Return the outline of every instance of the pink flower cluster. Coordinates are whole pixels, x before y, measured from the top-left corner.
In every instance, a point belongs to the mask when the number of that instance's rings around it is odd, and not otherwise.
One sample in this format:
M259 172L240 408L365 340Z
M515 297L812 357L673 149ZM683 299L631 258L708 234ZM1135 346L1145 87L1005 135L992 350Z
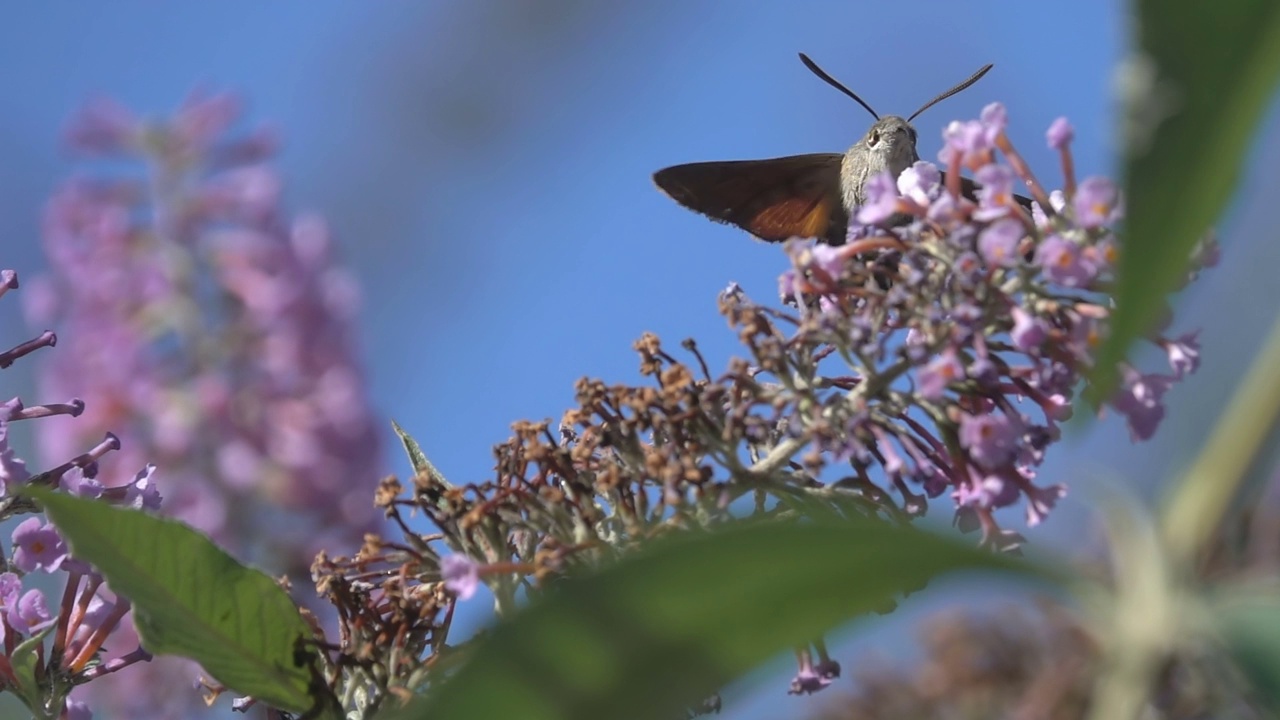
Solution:
M328 227L316 216L289 217L282 204L283 185L269 161L277 143L268 131L231 134L241 108L231 95L195 95L168 120L147 122L109 100L94 101L73 119L68 134L71 148L83 155L136 163L140 172L75 178L58 190L45 209L43 239L51 272L31 284L27 307L32 324L58 326L67 349L38 368L43 393L83 397L86 412L75 422L46 422L39 439L45 457L60 457L92 436L110 429L120 437L125 467L156 463L166 480L165 512L194 525L241 558L303 580L318 549L355 546L381 522L370 498L382 473L379 436L356 346L358 290L354 279L335 262ZM135 718L181 715L186 704L198 702L187 681L158 681L134 674L141 685L118 692L118 711ZM177 686L183 695L167 707L149 689ZM104 468L96 480L103 487L115 487L128 479Z
M869 181L868 202L857 212L848 244L839 247L794 243L790 248L794 267L779 280L783 295L801 300L800 339L825 342L850 364L857 382L877 388L878 396L860 396L857 407L841 403L812 439L862 469L878 465L888 483L903 494L905 507L923 509L925 502L910 489L914 483L932 498L949 490L962 528L982 528L985 543L1011 548L1022 542L1019 534L998 528L991 511L1025 499L1028 525L1038 524L1066 490L1063 486L1041 487L1033 483L1048 446L1060 436L1059 423L1072 415L1072 401L1106 328L1116 243L1113 227L1124 216L1120 193L1108 179L1094 176L1076 184L1069 146L1073 131L1064 118L1054 122L1046 137L1062 158L1064 188L1047 195L1007 137L1004 106L992 104L974 121L951 123L943 132L944 145L938 156L947 173L930 162L918 162L894 179L885 174ZM1198 366L1199 348L1195 332L1169 337L1157 331L1150 340L1166 351L1171 372L1142 372L1127 363L1121 369L1124 382L1109 405L1124 416L1134 440L1151 438L1164 414L1163 394ZM974 202L961 193L961 171L968 169L980 183ZM1036 202L1020 201L1013 188L1021 179ZM1201 267L1211 264L1212 248L1208 245L1192 260Z

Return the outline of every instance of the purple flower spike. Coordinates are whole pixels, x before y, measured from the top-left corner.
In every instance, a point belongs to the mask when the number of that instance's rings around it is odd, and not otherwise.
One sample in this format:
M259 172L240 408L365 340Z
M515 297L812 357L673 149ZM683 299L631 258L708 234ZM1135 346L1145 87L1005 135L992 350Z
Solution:
M25 573L39 570L50 572L56 571L67 558L67 549L65 543L52 524L41 524L40 518L32 517L19 524L14 530L11 541L16 548L13 558L14 565Z
M457 596L459 600L466 601L474 595L479 585L479 565L465 555L454 554L442 558L440 562L440 572L446 588Z
M193 93L174 114L141 122L118 105L104 103L86 108L69 135L82 151L112 152L125 161L105 174L87 167L58 190L46 207L42 234L51 272L38 284L29 315L61 334L58 352L38 369L42 394L84 399L84 411L76 423L38 424L42 453L58 461L81 454L107 432L117 432L123 457L101 465L96 476L73 469L58 479L63 492L117 505L156 511L163 498L166 514L193 525L234 554L274 557L272 570L302 583L318 551L350 546L384 521L368 498L382 474L379 426L367 396L357 343L359 291L339 263L329 230L319 216L292 213L282 178L269 158L277 144L272 131L235 132L242 104L233 94ZM192 716L197 699L148 692L172 686L160 661L131 675L137 681L90 685L93 703L108 715L141 719ZM130 628L126 622L109 646L128 650ZM255 522L241 516L251 508L254 515L287 517L286 522ZM71 560L60 571L89 570Z

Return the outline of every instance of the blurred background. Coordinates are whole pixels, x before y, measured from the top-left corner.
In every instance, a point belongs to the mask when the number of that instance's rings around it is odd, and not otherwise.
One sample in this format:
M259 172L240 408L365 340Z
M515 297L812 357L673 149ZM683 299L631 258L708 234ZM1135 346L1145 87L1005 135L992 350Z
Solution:
M1114 174L1114 77L1128 38L1124 4L1089 0L1067 6L986 2L669 2L599 3L586 0L493 0L357 3L322 0L184 5L116 0L108 5L12 5L0 31L0 240L0 265L32 277L46 266L39 244L40 211L50 191L76 167L59 148L66 116L95 94L107 94L143 114L167 114L196 86L243 93L250 123L271 122L283 136L282 172L291 209L319 211L331 222L345 261L363 283L363 354L377 410L405 426L453 483L479 481L491 471L490 446L507 438L512 420L556 418L572 403L573 382L583 375L634 383L638 361L630 343L644 331L654 331L675 351L683 338L695 337L715 369L736 352L736 341L716 311L716 293L732 280L760 300L774 298L782 251L683 210L652 187L651 172L675 163L845 150L872 122L863 110L813 77L795 58L803 50L883 114L906 114L988 61L996 67L982 82L917 119L922 157L933 159L946 121L972 117L995 99L1008 105L1012 138L1046 186L1059 185L1057 158L1045 147L1044 130L1060 114L1075 123L1077 174ZM1188 461L1255 349L1275 310L1273 271L1280 257L1265 202L1280 148L1274 107L1259 138L1240 193L1221 227L1223 262L1177 298L1176 331L1203 327L1201 373L1172 391L1166 422L1153 442L1134 446L1118 419L1082 425L1050 455L1039 484L1067 483L1070 494L1047 523L1028 532L1020 508L1005 510L1002 523L1027 534L1033 546L1086 552L1099 532L1089 509L1100 484L1120 484L1148 496ZM908 659L915 644L908 627L946 594L982 606L1014 589L945 585L904 604L903 612L854 637L844 632L830 649L846 665L866 652ZM784 657L724 693L725 717L738 719L801 715L824 700L784 695L795 664ZM0 305L0 334L6 345L28 336L16 304ZM31 364L5 373L3 395L32 398ZM409 474L402 454L388 441L387 464L400 476ZM473 626L488 616L479 600L467 606ZM935 503L933 519L945 525L950 513Z

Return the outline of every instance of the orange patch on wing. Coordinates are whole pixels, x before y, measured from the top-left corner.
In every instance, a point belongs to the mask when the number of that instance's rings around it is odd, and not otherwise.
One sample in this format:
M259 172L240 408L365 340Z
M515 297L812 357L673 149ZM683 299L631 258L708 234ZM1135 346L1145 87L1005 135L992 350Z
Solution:
M821 197L791 197L782 199L757 211L747 224L747 230L760 238L771 241L779 241L794 237L825 237L832 219L832 201L826 196Z

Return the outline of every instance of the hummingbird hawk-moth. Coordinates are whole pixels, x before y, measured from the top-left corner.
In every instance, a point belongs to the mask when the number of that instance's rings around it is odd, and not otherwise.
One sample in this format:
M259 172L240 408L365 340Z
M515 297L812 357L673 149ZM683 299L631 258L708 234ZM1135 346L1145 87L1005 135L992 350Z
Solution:
M865 189L868 178L888 170L894 178L918 160L917 133L910 122L932 106L972 86L994 66L987 64L961 83L931 99L907 118L893 116L880 117L866 102L821 69L803 52L798 56L810 71L860 104L877 119L865 135L844 153L817 153L756 160L699 162L666 167L652 176L658 187L676 202L715 221L732 224L761 239L775 243L794 237L812 237L837 246L845 242L849 218L866 200ZM972 199L976 186L970 179L961 178L962 192ZM1029 199L1018 197L1019 202L1029 206Z

